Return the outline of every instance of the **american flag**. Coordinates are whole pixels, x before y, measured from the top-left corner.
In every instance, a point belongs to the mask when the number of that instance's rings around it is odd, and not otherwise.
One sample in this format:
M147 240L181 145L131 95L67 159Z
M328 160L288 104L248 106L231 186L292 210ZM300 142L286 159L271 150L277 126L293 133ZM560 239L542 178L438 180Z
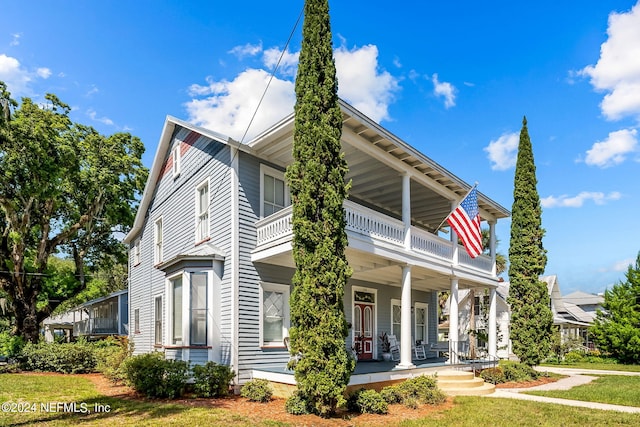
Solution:
M447 221L452 228L457 234L462 241L468 254L473 258L477 257L483 251L482 240L480 225L480 218L477 197L477 191L475 186L462 201L454 211L448 216Z

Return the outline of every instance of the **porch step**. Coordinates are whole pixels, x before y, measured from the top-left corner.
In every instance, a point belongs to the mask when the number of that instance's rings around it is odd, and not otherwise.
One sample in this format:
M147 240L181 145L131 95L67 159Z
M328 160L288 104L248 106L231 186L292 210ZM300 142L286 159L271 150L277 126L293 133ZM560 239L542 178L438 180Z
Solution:
M489 383L485 383L482 379L474 377L474 372L449 370L446 370L437 372L437 383L439 388L446 394L450 396L459 396L463 395L468 396L474 396L490 394L495 391L495 385Z

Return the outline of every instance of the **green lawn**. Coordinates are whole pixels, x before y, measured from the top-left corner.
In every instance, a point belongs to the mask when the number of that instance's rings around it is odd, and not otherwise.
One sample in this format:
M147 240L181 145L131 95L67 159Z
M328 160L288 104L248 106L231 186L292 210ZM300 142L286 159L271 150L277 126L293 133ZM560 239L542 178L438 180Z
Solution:
M39 376L15 374L1 374L0 379L0 402L20 402L37 403L36 411L29 413L0 412L0 425L39 426L103 426L109 424L116 426L211 426L287 426L282 423L266 419L259 423L226 410L210 408L194 408L176 403L150 402L139 402L106 397L97 392L92 383L81 377L70 375ZM640 414L628 414L606 411L601 411L509 399L470 397L455 398L454 408L435 412L431 416L418 420L399 423L391 418L387 420L382 415L379 422L392 426L434 426L449 425L478 427L490 425L509 426L533 426L640 425ZM68 402L85 403L91 411L95 404L109 405L109 412L87 414L52 412L43 411L40 405L48 402L54 405L58 402ZM351 422L355 425L360 425L356 416Z
M568 364L541 364L540 367L547 367L570 368L581 369L604 370L620 371L631 372L640 372L640 365L629 365L610 363L599 363L579 362Z
M630 376L609 375L602 376L590 383L585 385L574 387L569 390L561 391L531 391L526 393L535 395L585 401L640 407L640 376Z

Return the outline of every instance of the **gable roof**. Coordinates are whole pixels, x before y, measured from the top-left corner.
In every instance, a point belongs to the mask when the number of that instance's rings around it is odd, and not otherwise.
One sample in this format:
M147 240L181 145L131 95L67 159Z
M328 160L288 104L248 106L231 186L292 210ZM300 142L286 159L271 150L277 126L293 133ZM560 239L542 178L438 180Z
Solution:
M343 116L343 127L350 129L371 146L371 153L382 158L391 159L413 173L415 177L436 192L452 200L461 199L471 187L467 183L373 121L344 101L339 100ZM280 163L277 159L269 158L286 166L290 162L294 115L293 112L257 136L246 144L242 144L225 135L189 123L170 116L166 118L152 166L132 228L122 241L129 244L140 232L157 183L161 177L164 161L177 125L193 131L201 135L259 157L265 157L262 151L275 144L280 144L278 151L282 157ZM510 216L510 211L478 191L478 204L483 218L504 218ZM450 203L446 203L438 214L442 220L450 211Z
M576 291L562 297L565 302L574 304L578 306L585 305L602 305L604 302L604 296L600 295L593 294L580 291Z

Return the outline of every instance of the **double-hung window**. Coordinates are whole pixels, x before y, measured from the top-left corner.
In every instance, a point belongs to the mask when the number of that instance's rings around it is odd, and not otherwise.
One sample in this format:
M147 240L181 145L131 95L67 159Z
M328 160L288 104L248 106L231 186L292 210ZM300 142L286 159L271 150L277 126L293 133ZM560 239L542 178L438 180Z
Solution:
M140 252L140 238L139 238L134 241L134 242L132 250L133 256L133 265L136 266L141 263Z
M154 345L162 345L162 296L157 296L154 300Z
M428 305L425 303L415 302L415 339L419 340L423 343L428 343Z
M171 311L170 313L171 317L170 323L171 327L171 343L174 345L182 345L183 341L182 340L183 336L182 329L182 319L183 315L182 306L183 294L182 275L170 279Z
M173 160L172 169L172 173L174 178L178 177L181 171L181 144L179 141L174 147L172 151Z
M160 264L163 260L163 223L162 216L155 221L154 226L154 264Z
M265 217L277 212L290 205L290 198L288 186L286 185L283 172L274 169L265 165L261 165L261 196L262 201L261 210L261 216Z
M210 236L209 225L209 182L206 180L196 188L196 243L200 242L206 239Z
M190 273L190 297L191 301L190 324L190 345L207 345L207 339L207 272Z
M282 346L284 337L288 336L289 321L289 286L285 285L268 283L261 283L260 304L261 326L260 330L261 340L262 346Z
M401 308L400 301L396 299L391 299L391 326L392 334L396 336L398 342L400 342L401 336Z

